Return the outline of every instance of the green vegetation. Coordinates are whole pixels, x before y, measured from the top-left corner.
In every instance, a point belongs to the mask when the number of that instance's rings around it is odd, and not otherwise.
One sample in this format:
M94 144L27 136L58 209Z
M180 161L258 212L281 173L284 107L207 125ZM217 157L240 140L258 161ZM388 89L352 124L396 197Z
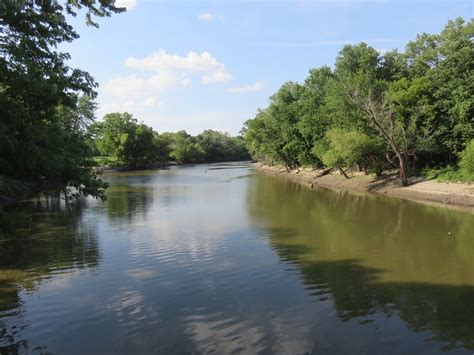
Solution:
M167 132L159 134L143 123L139 124L135 118L128 113L111 113L104 116L104 121L97 122L90 126L89 133L90 145L94 151L102 155L94 159L102 165L125 166L132 169L147 168L164 165L167 161L172 160L179 164L187 163L227 161L248 159L249 157L242 137L230 137L228 134L212 130L207 130L194 137L183 131L173 133Z
M460 156L459 163L459 169L456 169L450 166L438 169L434 168L428 168L423 170L423 175L428 178L435 179L439 181L464 182L470 182L474 181L474 139L467 144L466 149L462 151L459 155Z
M246 140L209 129L194 137L184 131L159 134L127 113L109 113L102 122L95 122L95 101L97 84L89 73L68 66L69 54L57 50L60 44L73 41L79 36L66 21L66 17L84 9L87 24L97 27L94 17L105 17L126 10L114 6L114 0L67 0L61 3L34 1L3 1L0 6L0 167L0 200L5 200L51 190L62 190L68 198L81 194L103 197L106 184L98 177L95 167L99 165L125 165L133 169L162 165L170 159L180 163L190 163L248 159L247 149L255 159L283 163L289 170L304 165L337 168L345 175L347 169L354 168L379 175L386 169L398 167L402 183L406 186L409 173L424 171L445 179L467 181L473 180L474 98L474 23L459 19L449 22L440 34L422 34L407 45L404 53L393 51L382 54L363 43L344 47L337 58L334 69L327 67L312 69L304 83L286 82L270 99L270 105L246 123L243 132Z
M366 134L362 132L354 130L350 131L339 128L332 128L326 132L325 139L321 144L314 147L313 151L325 166L337 167L342 174L347 177L343 167L356 165L364 167L364 169L374 169L377 175L380 175L382 168L382 157L378 156L383 148L383 142L376 137L370 137Z
M0 203L43 192L61 191L69 198L83 194L102 198L107 185L98 177L96 166L105 162L114 165L124 164L132 168L148 167L163 163L171 157L179 163L244 159L247 155L242 138L233 138L219 132L207 131L196 137L192 137L183 132L158 135L152 128L138 122L129 113L113 113L106 115L104 122L94 123L96 106L95 101L97 84L89 73L68 66L69 54L57 50L61 43L72 41L80 37L66 20L69 15L76 16L79 11L85 14L86 24L97 27L94 17L106 17L126 10L114 6L114 0L17 1L7 0L0 2Z
M164 161L166 158L166 154L161 147L160 141L157 134L152 128L143 124L138 124L136 119L131 115L127 113L112 113L105 115L103 122L97 122L91 127L90 134L93 141L92 144L102 156L108 157L108 160L115 162L115 165L125 164L133 168L146 167L158 161Z
M52 188L64 190L67 196L74 196L81 193L102 197L106 186L96 175L89 148L86 143L87 129L93 118L96 83L89 73L68 66L69 54L58 51L59 44L72 41L79 36L66 21L67 16L75 16L80 9L85 14L87 24L97 27L94 17L106 17L126 10L114 6L114 1L103 0L21 1L6 0L0 3L0 200L41 192Z
M474 139L467 144L466 148L460 155L460 163L459 161L460 170L461 174L466 177L471 179L474 180Z
M253 158L271 164L275 162L284 164L288 170L302 166L337 168L346 176L345 169L355 169L382 174L383 170L398 168L402 185L407 185L409 174L433 168L446 170L448 166L459 166L446 175L452 180L472 181L474 168L474 56L474 23L460 18L449 22L440 34L422 34L407 45L404 54L394 50L383 54L363 43L345 46L338 55L334 69L327 67L312 69L304 83L287 82L271 97L269 106L263 110L259 110L254 118L246 122L243 131L247 147Z

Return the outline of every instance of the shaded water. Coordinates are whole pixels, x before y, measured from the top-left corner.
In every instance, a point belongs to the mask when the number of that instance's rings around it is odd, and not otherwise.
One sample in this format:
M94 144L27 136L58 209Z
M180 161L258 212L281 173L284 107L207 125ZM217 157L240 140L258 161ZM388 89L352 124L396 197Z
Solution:
M234 351L248 353L410 353L431 354L445 351L472 354L474 347L474 216L466 213L376 196L308 189L280 178L257 175L245 166L217 164L108 176L111 185L106 203L86 198L69 207L55 199L22 205L10 217L18 222L0 236L0 353L30 352L37 353L226 353Z

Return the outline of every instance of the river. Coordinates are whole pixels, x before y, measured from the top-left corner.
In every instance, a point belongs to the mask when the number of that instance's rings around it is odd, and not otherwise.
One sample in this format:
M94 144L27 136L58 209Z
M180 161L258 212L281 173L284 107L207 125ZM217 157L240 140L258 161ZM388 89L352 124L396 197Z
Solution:
M176 167L165 170L125 173L107 176L110 186L105 203L85 197L70 206L57 199L45 199L23 204L10 213L11 226L6 225L0 240L0 353L110 354L115 353L244 353L401 354L472 353L474 349L474 214L373 195L310 189L278 177L265 176L252 171L247 163L230 163Z

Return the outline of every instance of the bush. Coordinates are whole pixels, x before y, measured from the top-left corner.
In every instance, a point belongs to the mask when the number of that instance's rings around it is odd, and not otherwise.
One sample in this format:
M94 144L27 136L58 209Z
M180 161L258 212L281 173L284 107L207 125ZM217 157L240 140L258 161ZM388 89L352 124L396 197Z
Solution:
M378 157L384 150L383 144L381 145L379 139L370 137L365 133L353 130L348 130L337 128L332 128L327 132L323 141L317 143L313 148L313 153L321 159L325 166L332 167L350 167L355 164L367 169L380 171L380 169L377 165Z
M474 180L474 139L472 139L467 145L465 149L461 152L459 165L461 174L465 179Z

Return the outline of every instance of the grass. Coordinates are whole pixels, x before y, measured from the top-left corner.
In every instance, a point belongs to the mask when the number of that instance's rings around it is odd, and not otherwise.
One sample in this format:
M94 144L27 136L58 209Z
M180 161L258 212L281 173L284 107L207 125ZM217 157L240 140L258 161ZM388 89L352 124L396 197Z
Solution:
M118 167L123 165L125 164L116 157L112 156L96 156L92 158L94 159L94 161L100 166Z
M435 180L439 182L453 182L470 183L474 182L474 176L466 173L459 169L454 168L450 166L443 168L427 168L422 171L422 175L426 178L431 180Z

